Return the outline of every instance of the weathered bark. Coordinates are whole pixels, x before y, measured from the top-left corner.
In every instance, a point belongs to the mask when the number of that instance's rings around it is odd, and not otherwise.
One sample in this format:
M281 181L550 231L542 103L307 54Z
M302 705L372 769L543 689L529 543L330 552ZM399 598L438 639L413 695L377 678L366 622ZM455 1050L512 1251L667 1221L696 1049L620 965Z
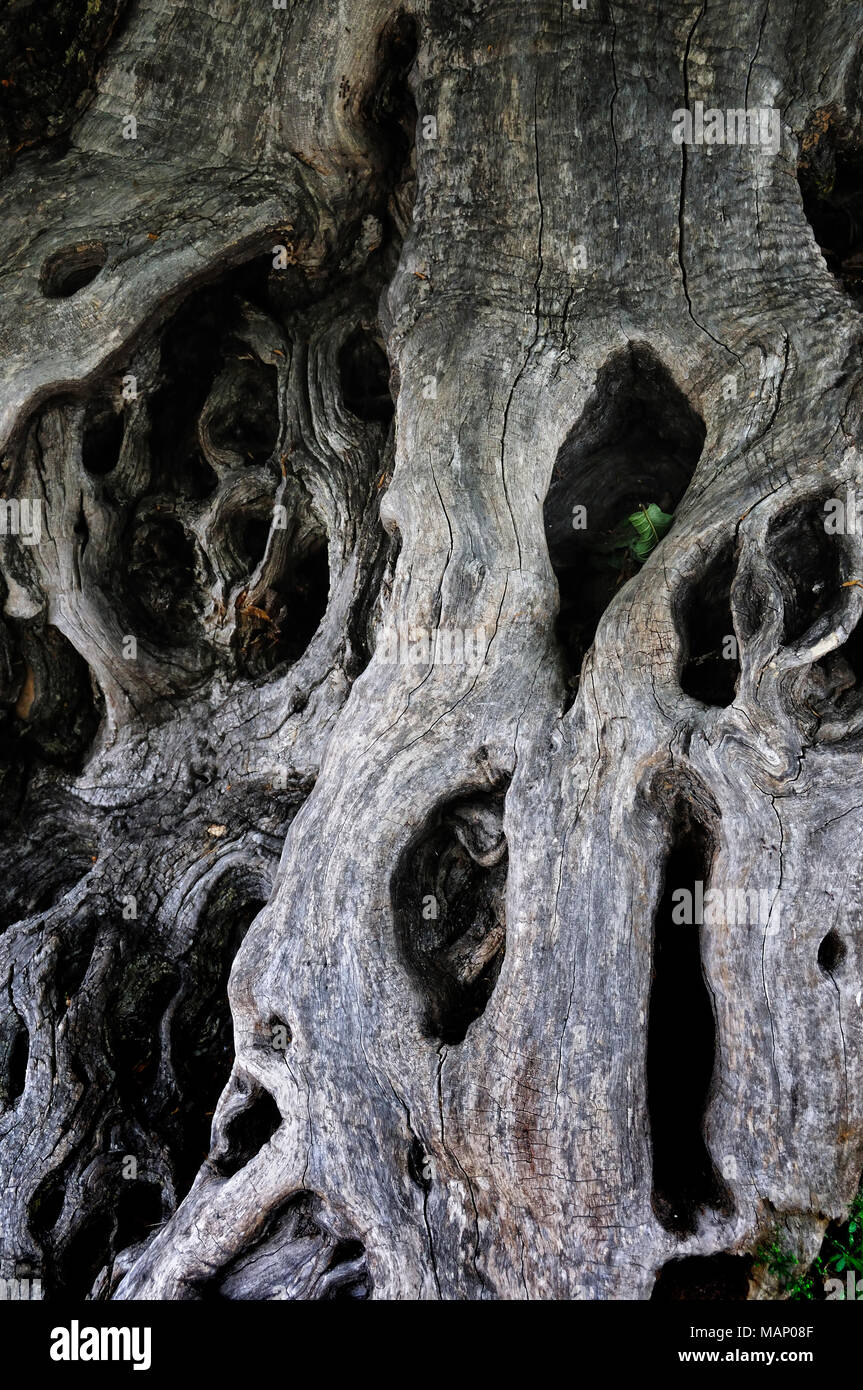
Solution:
M67 149L23 150L2 183L4 494L43 503L44 536L3 541L4 800L0 1166L1 1276L39 1269L47 1292L123 1298L647 1298L667 1262L718 1253L745 1258L777 1225L806 1260L855 1193L863 1160L860 861L863 572L860 535L825 530L823 501L860 486L861 324L856 300L861 118L859 6L669 0L534 4L289 0L284 10L214 0L204 9L156 0L127 8ZM671 115L696 104L781 110L782 147L676 145ZM608 568L609 535L628 512L655 501L674 511L674 526L642 567ZM672 926L670 893L695 884L761 896L751 920Z

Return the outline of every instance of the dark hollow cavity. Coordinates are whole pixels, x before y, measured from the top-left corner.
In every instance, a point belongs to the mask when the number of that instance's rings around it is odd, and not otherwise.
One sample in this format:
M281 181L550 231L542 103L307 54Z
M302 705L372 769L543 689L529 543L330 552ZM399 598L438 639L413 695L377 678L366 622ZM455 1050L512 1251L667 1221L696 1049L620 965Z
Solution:
M362 328L357 328L340 348L338 363L341 388L346 407L361 420L387 423L392 419L394 407L389 388L389 363L381 344Z
M155 489L199 500L212 494L218 479L201 451L198 436L198 421L208 396L227 359L238 369L250 367L248 379L239 370L236 409L228 414L221 424L233 447L246 446L255 458L267 457L274 444L277 427L273 368L237 361L248 349L230 340L238 321L240 298L266 303L266 287L270 264L258 257L192 294L175 313L163 335L160 352L161 383L150 404L150 452L153 463Z
M797 172L805 213L829 270L853 297L863 297L863 152L850 127L834 113L823 110L814 113L803 138Z
M841 965L847 953L847 948L834 927L823 938L818 948L817 961L819 966L824 973L831 974Z
M736 636L732 620L730 592L736 569L732 547L726 547L712 562L698 581L686 590L676 614L677 623L683 642L684 656L680 679L681 687L685 693L707 705L726 707L733 703L740 671Z
M753 1260L751 1256L718 1253L710 1256L696 1256L668 1261L659 1271L651 1296L651 1301L699 1300L743 1301L747 1299Z
M560 604L556 632L567 666L571 693L577 685L583 657L592 644L600 618L624 581L636 573L641 563L628 545L638 537L626 518L654 503L666 514L674 513L693 475L705 440L705 426L662 363L645 344L633 344L610 359L599 372L595 392L559 451L544 505L545 531L551 563L558 581ZM586 517L575 509L586 508Z
M650 994L646 1055L647 1101L653 1160L652 1206L664 1228L682 1238L696 1230L698 1212L707 1207L724 1208L728 1194L714 1167L704 1139L703 1128L715 1061L716 1021L700 958L703 926L674 922L674 890L687 889L694 901L697 882L707 891L712 855L711 835L693 815L691 806L681 798L675 807L672 845L667 859L662 896L655 915L652 984Z
M843 576L842 566L844 537L826 532L824 503L821 498L806 505L787 509L774 520L767 535L770 554L780 573L780 585L784 608L784 640L788 645L797 642L819 618L823 617L837 601Z
M63 1296L72 1299L86 1299L98 1274L105 1264L110 1255L116 1223L116 1211L100 1206L90 1215L85 1217L66 1244L53 1247L50 1263L54 1269L58 1288L62 1289Z
M432 1183L431 1170L429 1166L427 1154L422 1144L418 1138L414 1137L408 1149L407 1162L408 1172L412 1181L426 1193L430 1190Z
M178 1195L184 1195L209 1151L212 1114L229 1078L234 1057L232 1021L227 990L232 963L250 925L265 903L257 897L250 897L239 876L229 873L221 880L196 929L195 940L181 965L183 982L171 1029L171 1051L180 1108L165 1121L172 1139Z
M314 539L301 554L287 557L279 575L252 606L238 609L237 644L243 669L253 676L272 670L281 663L294 663L302 656L320 626L329 602L330 579L326 536L321 536ZM263 549L261 530L243 532L243 543ZM259 559L249 554L250 567Z
M19 1015L14 1010L0 1033L0 1110L5 1105L13 1105L24 1092L30 1048L29 1032Z
M151 1235L154 1228L161 1224L165 1216L162 1190L156 1183L144 1181L129 1181L122 1184L117 1202L116 1227L112 1243L115 1251L120 1251L137 1244Z
M863 702L863 621L858 620L850 635L840 647L815 663L810 671L805 703L821 719L853 720L857 715Z
M271 455L278 440L279 422L277 391L277 373L275 367L255 361L235 360L230 363L222 378L222 399L209 421L209 434L216 447L242 456L243 460L252 463L264 463Z
M503 832L504 790L492 794L470 795L452 801L434 814L401 856L393 881L392 892L399 951L423 1001L423 1026L428 1036L449 1044L461 1043L471 1023L484 1012L498 978L505 953L505 898L508 850Z
M155 952L142 949L125 965L106 1013L106 1032L109 1058L114 1066L115 1082L126 1112L139 1119L150 1119L149 1093L155 1079L161 1056L159 1031L163 1013L178 987L178 972L173 964L159 957Z
M214 1158L213 1165L222 1176L229 1177L236 1173L254 1158L275 1133L281 1124L281 1116L274 1099L265 1089L261 1089L247 1107L230 1121L227 1130L225 1150Z
M152 516L134 522L126 549L125 584L128 607L136 627L156 646L175 648L191 645L197 632L202 600L196 580L196 555L194 545L178 521L166 515Z
M107 254L103 243L94 241L68 247L51 255L43 264L39 281L42 294L48 298L69 298L94 280L106 262Z
M90 674L89 666L58 629L37 618L13 624L20 685L18 700L5 716L0 715L0 764L27 769L41 762L76 772L81 771L104 712L104 701ZM8 807L4 806L0 813L0 822Z
M87 472L96 476L105 476L114 469L118 461L124 435L124 421L122 412L111 399L100 398L89 403L85 411L82 441L82 463Z
M98 932L98 923L94 921L72 922L64 928L63 939L59 949L56 971L56 984L59 1011L63 1013L78 992L85 978L92 956Z
M376 57L376 80L359 105L366 130L375 135L382 178L389 190L385 221L391 223L400 241L411 221L416 193L416 132L417 112L409 80L410 70L417 56L418 32L415 18L401 9L385 25L379 38Z

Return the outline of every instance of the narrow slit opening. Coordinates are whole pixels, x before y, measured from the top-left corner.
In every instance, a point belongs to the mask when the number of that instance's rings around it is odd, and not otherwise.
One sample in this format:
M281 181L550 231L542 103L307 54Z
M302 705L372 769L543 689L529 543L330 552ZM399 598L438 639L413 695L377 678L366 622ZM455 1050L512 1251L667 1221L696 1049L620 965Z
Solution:
M697 819L690 804L682 798L676 803L671 847L666 864L663 891L655 916L653 946L653 974L649 1004L646 1062L648 1112L653 1158L652 1203L657 1218L666 1229L682 1238L694 1232L702 1209L724 1207L728 1195L710 1157L703 1131L715 1060L716 1022L702 964L702 925L697 924L699 896L707 891L712 857L712 839L706 827Z
M707 567L702 577L687 590L677 614L678 627L683 641L684 657L680 678L681 687L685 693L705 704L723 708L733 704L740 672L738 645L732 618L731 589L736 570L733 550L729 545Z

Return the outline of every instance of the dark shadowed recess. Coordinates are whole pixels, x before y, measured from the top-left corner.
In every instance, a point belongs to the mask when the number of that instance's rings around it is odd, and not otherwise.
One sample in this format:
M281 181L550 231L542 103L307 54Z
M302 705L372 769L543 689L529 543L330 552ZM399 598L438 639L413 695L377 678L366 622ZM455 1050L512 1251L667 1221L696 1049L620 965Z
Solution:
M768 534L769 554L779 572L779 581L784 611L783 641L790 645L797 642L839 602L844 577L844 536L829 533L825 529L824 499L813 499L808 504L793 506L780 513L772 522Z
M255 603L243 603L238 608L238 622L235 643L242 671L253 677L273 670L281 664L296 662L303 654L320 626L329 602L330 579L327 535L322 529L306 532L301 541L279 548L279 564L270 573L268 586L255 596ZM269 533L269 517L245 522L238 546L246 553L249 572L253 571L263 555Z
M805 703L808 711L814 713L821 720L848 722L857 718L863 705L863 621L858 621L848 638L839 648L823 657L812 666L808 674Z
M797 173L805 213L828 268L850 294L856 298L863 296L863 149L852 125L834 108L821 108L811 115L801 142Z
M821 940L817 955L817 961L820 968L825 974L832 975L842 966L847 954L847 948L836 928L831 928Z
M215 402L208 410L208 429L211 440L217 449L234 454L240 462L258 464L266 462L272 454L278 439L279 425L276 368L272 365L249 359L250 354L228 360L214 383Z
M172 317L162 339L160 357L160 385L150 404L150 451L153 468L153 490L173 492L182 497L200 499L212 494L218 479L201 451L198 435L198 417L230 353L237 378L212 426L216 442L253 457L249 461L259 461L271 452L279 431L274 369L258 362L239 361L250 350L231 336L238 324L239 304L243 299L265 310L268 306L268 284L273 265L270 257L256 257L191 294Z
M338 363L342 395L349 410L361 420L388 423L393 417L394 407L389 388L389 364L382 343L361 325L348 338L340 349Z
M118 462L124 436L124 420L120 401L116 396L105 394L90 400L85 410L82 440L82 464L87 472L95 476L105 476L113 470Z
M172 1171L175 1199L182 1200L208 1153L212 1113L229 1076L233 1060L233 1033L226 989L230 967L248 926L263 904L258 883L252 886L240 871L224 874L196 924L193 940L178 958L160 954L151 929L133 940L130 922L122 938L127 960L118 962L115 987L104 1011L105 1070L98 1084L113 1088L112 1122L100 1134L96 1151L76 1156L74 1167L50 1173L30 1203L30 1225L43 1253L43 1263L53 1292L85 1296L99 1273L123 1249L142 1240L171 1213L173 1202L158 1174L166 1161ZM57 966L57 1007L60 1014L68 1010L84 984L96 927L86 923L64 935ZM157 1147L157 1162L150 1172L141 1135L149 1135ZM87 1007L78 1010L70 1026L73 1047L78 1029L87 1027ZM136 1157L137 1171L126 1172L125 1159ZM74 1197L79 1188L87 1197L81 1203ZM65 1204L73 1208L60 1223Z
M256 1088L245 1108L232 1117L226 1126L223 1146L211 1156L211 1163L217 1172L226 1177L232 1176L249 1163L272 1137L281 1124L281 1116L275 1101L265 1088Z
M31 811L22 818L26 825L19 825L20 835L9 836L8 827L4 831L4 842L0 847L0 933L15 922L50 909L92 869L97 841L88 842L63 811L40 807L41 814L36 815Z
M671 845L666 863L663 889L654 920L653 973L649 1005L646 1062L647 1099L653 1161L652 1203L658 1219L666 1229L682 1238L696 1230L700 1210L710 1207L725 1210L729 1195L713 1164L704 1139L703 1127L715 1061L716 1021L702 966L702 932L711 928L674 922L675 890L688 890L694 903L697 883L707 892L713 855L712 837L688 800L680 796L674 804Z
M42 265L39 277L39 289L46 298L69 298L94 281L106 262L107 252L103 242L96 240L76 243L52 253Z
M417 112L409 84L409 74L417 54L418 30L415 18L402 9L384 27L377 45L376 79L361 103L361 114L367 129L377 133L379 145L379 159L388 194L385 215L399 237L403 236L411 220L416 193L415 140Z
M710 562L699 579L685 588L675 606L675 618L682 640L683 655L680 682L684 692L707 705L726 707L734 701L740 670L737 644L731 609L731 588L736 572L735 552L729 544Z
M504 786L498 792L457 797L434 812L401 856L391 885L397 938L402 958L422 1001L424 1028L428 1036L449 1044L461 1043L471 1023L484 1011L499 975L506 946L505 909L507 847L503 829Z
M44 141L62 138L92 93L93 76L107 43L117 33L129 0L18 0L0 7L0 70L4 79L0 91L0 174L5 173L18 153Z
M559 450L544 506L545 531L551 563L558 581L560 604L556 632L568 669L571 693L576 687L584 655L593 641L599 619L625 580L637 572L639 562L617 545L629 513L656 503L666 514L675 511L693 475L705 438L705 426L662 363L645 344L635 343L611 357L598 373L594 394ZM586 526L579 526L578 507L586 508Z
M12 824L21 810L32 773L42 764L74 773L82 769L104 713L104 701L100 690L91 677L89 667L68 640L41 617L26 620L6 619L0 633L0 827Z
M226 990L231 966L248 928L266 901L250 890L243 873L227 873L210 899L196 930L194 942L178 963L181 985L171 1025L171 1053L179 1111L162 1116L174 1157L175 1181L179 1197L185 1194L209 1150L212 1114L229 1077L234 1060L232 1019Z
M157 647L180 649L189 645L201 619L204 606L204 596L197 582L198 558L194 541L179 520L166 514L152 512L134 522L125 551L125 600L135 628Z
M0 1113L13 1105L23 1093L25 1086L26 1071L29 1059L30 1039L26 1024L12 1003L11 996L7 993L0 1012Z
M95 1204L90 1199L67 1211L67 1220L57 1229L64 1210L64 1188L62 1176L55 1173L41 1186L29 1207L29 1226L42 1251L43 1294L84 1299L88 1297L98 1274L119 1252L148 1238L168 1217L161 1186L143 1174L135 1178L123 1178L121 1172L122 1155L115 1153L95 1162L89 1181L84 1181L87 1198L92 1199L93 1190L98 1186L99 1196Z
M719 1253L709 1256L697 1256L671 1260L659 1270L651 1297L652 1301L698 1300L745 1301L748 1297L749 1282L753 1264L752 1256Z
M227 986L231 965L248 927L264 903L242 874L226 873L209 900L195 928L194 939L180 957L164 956L142 939L122 971L106 1018L108 1050L125 1114L158 1133L172 1163L177 1194L183 1196L208 1153L211 1122L216 1103L228 1079L233 1061L233 1038ZM163 1056L163 1022L170 1015L170 1057Z

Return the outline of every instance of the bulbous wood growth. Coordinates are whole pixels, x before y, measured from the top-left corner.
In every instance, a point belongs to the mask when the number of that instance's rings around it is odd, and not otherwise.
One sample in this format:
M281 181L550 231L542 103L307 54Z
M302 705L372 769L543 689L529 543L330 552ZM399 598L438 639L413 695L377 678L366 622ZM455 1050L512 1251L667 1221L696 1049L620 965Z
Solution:
M3 88L0 731L0 1278L39 1273L45 1295L108 1299L765 1297L776 1294L756 1252L777 1230L805 1266L853 1199L863 1166L863 657L861 207L863 79L856 7L688 0L403 0L118 4L39 7L64 19L33 65L8 15L0 35L13 86Z

